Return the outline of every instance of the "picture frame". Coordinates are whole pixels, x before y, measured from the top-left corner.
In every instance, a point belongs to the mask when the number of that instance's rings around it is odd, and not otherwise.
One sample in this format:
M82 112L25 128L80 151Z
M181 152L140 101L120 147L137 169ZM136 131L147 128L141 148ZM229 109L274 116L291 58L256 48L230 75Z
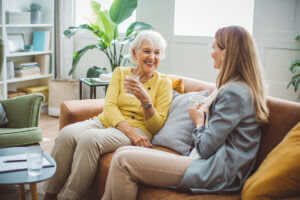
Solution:
M24 51L24 46L25 42L24 40L24 36L21 32L20 34L8 34L8 48L9 52L15 52Z

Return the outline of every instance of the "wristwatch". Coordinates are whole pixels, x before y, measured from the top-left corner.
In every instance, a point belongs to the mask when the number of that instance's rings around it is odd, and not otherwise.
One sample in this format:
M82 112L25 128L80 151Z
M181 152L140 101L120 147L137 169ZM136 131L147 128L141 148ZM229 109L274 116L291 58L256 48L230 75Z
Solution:
M140 106L146 109L150 109L152 106L151 102L150 104L144 105L142 105Z

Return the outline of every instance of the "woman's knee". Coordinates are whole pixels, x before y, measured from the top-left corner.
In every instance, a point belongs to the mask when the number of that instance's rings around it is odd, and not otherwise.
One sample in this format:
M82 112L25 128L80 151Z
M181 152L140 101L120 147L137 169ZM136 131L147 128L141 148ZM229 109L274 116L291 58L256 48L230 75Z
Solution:
M133 150L139 147L133 146L123 146L119 148L115 151L114 155L118 154L119 152L129 150Z
M136 150L135 152L134 148L130 148L130 146L126 147L124 147L118 148L121 150L117 150L117 151L114 155L112 162L112 165L117 166L123 168L130 167L132 165L132 161L135 161L136 159Z
M67 142L74 140L75 140L75 136L76 137L74 133L76 129L75 128L74 126L70 125L68 126L67 126L60 130L56 139L56 140L64 143Z

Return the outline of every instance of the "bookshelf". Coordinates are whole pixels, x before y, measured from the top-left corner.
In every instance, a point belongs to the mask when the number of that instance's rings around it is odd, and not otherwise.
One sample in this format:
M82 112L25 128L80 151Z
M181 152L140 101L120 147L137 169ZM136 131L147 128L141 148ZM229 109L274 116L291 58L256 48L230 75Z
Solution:
M7 98L8 91L16 91L18 87L44 85L48 85L49 80L54 77L55 61L54 34L55 36L55 0L0 0L0 37L3 38L5 46L4 57L4 63L1 77L0 78L0 90L2 93L0 96ZM11 35L22 35L25 45L33 45L33 32L49 32L50 34L45 43L50 42L44 50L38 51L9 51L8 45L10 44L9 37ZM21 77L12 77L12 74L8 74L11 69L7 68L14 65L8 65L8 62L13 63L21 62L26 63L35 62L36 56L40 58L47 57L49 61L46 68L50 70L45 70L40 74ZM22 12L28 12L31 3L39 3L42 7L42 19L40 24L31 24L31 22L25 23L7 24L7 11L14 11L18 10Z

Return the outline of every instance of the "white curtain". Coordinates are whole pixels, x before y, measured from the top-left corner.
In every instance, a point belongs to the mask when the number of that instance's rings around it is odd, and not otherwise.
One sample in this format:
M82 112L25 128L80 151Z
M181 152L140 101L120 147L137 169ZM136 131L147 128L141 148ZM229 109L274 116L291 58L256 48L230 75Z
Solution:
M69 39L64 37L63 32L70 26L74 26L75 22L75 0L55 0L56 2L55 7L56 5L55 12L55 29L56 35L55 44L56 68L55 72L56 72L55 77L59 79L70 78L68 74L68 73L72 66L73 48L73 38Z

